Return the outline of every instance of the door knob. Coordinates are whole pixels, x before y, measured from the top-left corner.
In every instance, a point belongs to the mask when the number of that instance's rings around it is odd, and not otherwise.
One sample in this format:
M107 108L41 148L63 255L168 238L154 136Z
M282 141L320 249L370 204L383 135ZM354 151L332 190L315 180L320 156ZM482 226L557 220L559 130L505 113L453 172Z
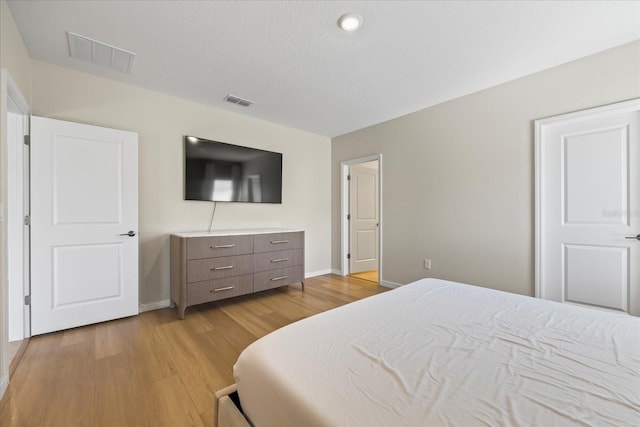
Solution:
M122 234L119 235L121 236L126 236L133 237L137 234L132 230L129 231L129 232Z
M633 239L640 240L640 234L639 234L635 236L626 236L625 239Z

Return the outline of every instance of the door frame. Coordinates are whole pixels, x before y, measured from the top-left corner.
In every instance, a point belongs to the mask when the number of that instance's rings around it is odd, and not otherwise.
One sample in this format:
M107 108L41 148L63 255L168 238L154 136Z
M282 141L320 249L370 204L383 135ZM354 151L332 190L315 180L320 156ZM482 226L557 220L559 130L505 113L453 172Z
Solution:
M349 274L349 263L347 257L349 250L349 220L347 219L349 212L349 187L348 178L350 167L354 165L378 160L378 182L377 186L378 200L378 217L379 221L378 234L378 283L383 284L382 276L383 242L383 221L382 208L383 200L382 195L383 169L382 154L376 154L340 162L341 163L341 206L340 210L341 220L341 275L345 276Z
M0 168L0 194L1 198L0 209L1 224L0 239L0 246L2 250L2 257L0 261L0 269L2 273L0 277L0 329L0 398L4 393L8 385L9 377L8 330L8 278L6 273L8 264L7 227L7 213L11 207L7 206L7 168L8 132L6 124L8 120L8 102L9 98L19 108L20 112L29 117L30 113L29 105L7 69L1 69L0 74L0 122L2 126L0 138L0 157L2 161Z
M544 289L542 281L542 274L543 270L542 259L543 240L542 225L542 208L544 200L544 194L542 194L542 186L543 178L542 161L543 157L542 148L546 129L561 122L569 123L575 121L581 121L586 119L604 117L613 114L635 111L640 110L640 98L634 99L570 113L537 120L534 121L534 140L535 174L534 178L535 186L534 200L535 206L535 217L534 221L535 235L535 247L534 251L535 261L534 267L535 285L535 298L544 298Z

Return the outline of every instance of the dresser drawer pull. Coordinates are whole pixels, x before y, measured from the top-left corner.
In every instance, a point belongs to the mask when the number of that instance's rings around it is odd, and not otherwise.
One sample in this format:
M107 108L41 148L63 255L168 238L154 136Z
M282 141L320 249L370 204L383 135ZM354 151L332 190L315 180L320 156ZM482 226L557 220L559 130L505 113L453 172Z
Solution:
M289 243L289 240L274 240L276 241L272 241L269 243L274 244L278 244Z
M271 264L272 263L280 262L289 261L289 258L282 258L278 259L275 259L271 260Z
M227 244L225 245L217 245L209 247L212 249L225 248L231 248L235 247L235 244Z
M290 276L281 276L279 277L272 278L269 280L274 281L283 280L288 278Z
M228 287L219 288L211 290L210 289L210 293L218 292L223 291L230 290L234 288L234 286L226 286Z
M221 270L232 269L236 266L232 265L227 265L229 266L212 267L210 270L214 271L215 270Z

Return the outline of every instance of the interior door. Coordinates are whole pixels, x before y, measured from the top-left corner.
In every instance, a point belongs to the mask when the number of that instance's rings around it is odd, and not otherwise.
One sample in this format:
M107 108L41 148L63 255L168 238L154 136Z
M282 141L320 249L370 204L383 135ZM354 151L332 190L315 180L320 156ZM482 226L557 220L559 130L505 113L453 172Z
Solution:
M546 299L636 315L640 314L640 180L640 102L636 101L619 105L542 121L537 126L539 190L539 281L539 296Z
M364 164L351 166L349 186L350 196L350 249L349 270L351 274L365 271L378 270L378 174L377 161Z
M138 141L136 133L32 116L31 127L31 225L32 334L40 334L138 314L138 174Z

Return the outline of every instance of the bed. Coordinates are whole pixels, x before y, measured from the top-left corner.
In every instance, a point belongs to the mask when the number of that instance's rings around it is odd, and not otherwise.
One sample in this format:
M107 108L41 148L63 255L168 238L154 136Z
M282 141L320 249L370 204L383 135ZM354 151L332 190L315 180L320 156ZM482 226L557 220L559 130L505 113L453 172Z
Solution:
M218 426L367 426L586 425L637 426L640 421L640 318L578 307L437 279L423 280L313 316L282 328L256 341L242 352L234 367L236 384L217 393Z

